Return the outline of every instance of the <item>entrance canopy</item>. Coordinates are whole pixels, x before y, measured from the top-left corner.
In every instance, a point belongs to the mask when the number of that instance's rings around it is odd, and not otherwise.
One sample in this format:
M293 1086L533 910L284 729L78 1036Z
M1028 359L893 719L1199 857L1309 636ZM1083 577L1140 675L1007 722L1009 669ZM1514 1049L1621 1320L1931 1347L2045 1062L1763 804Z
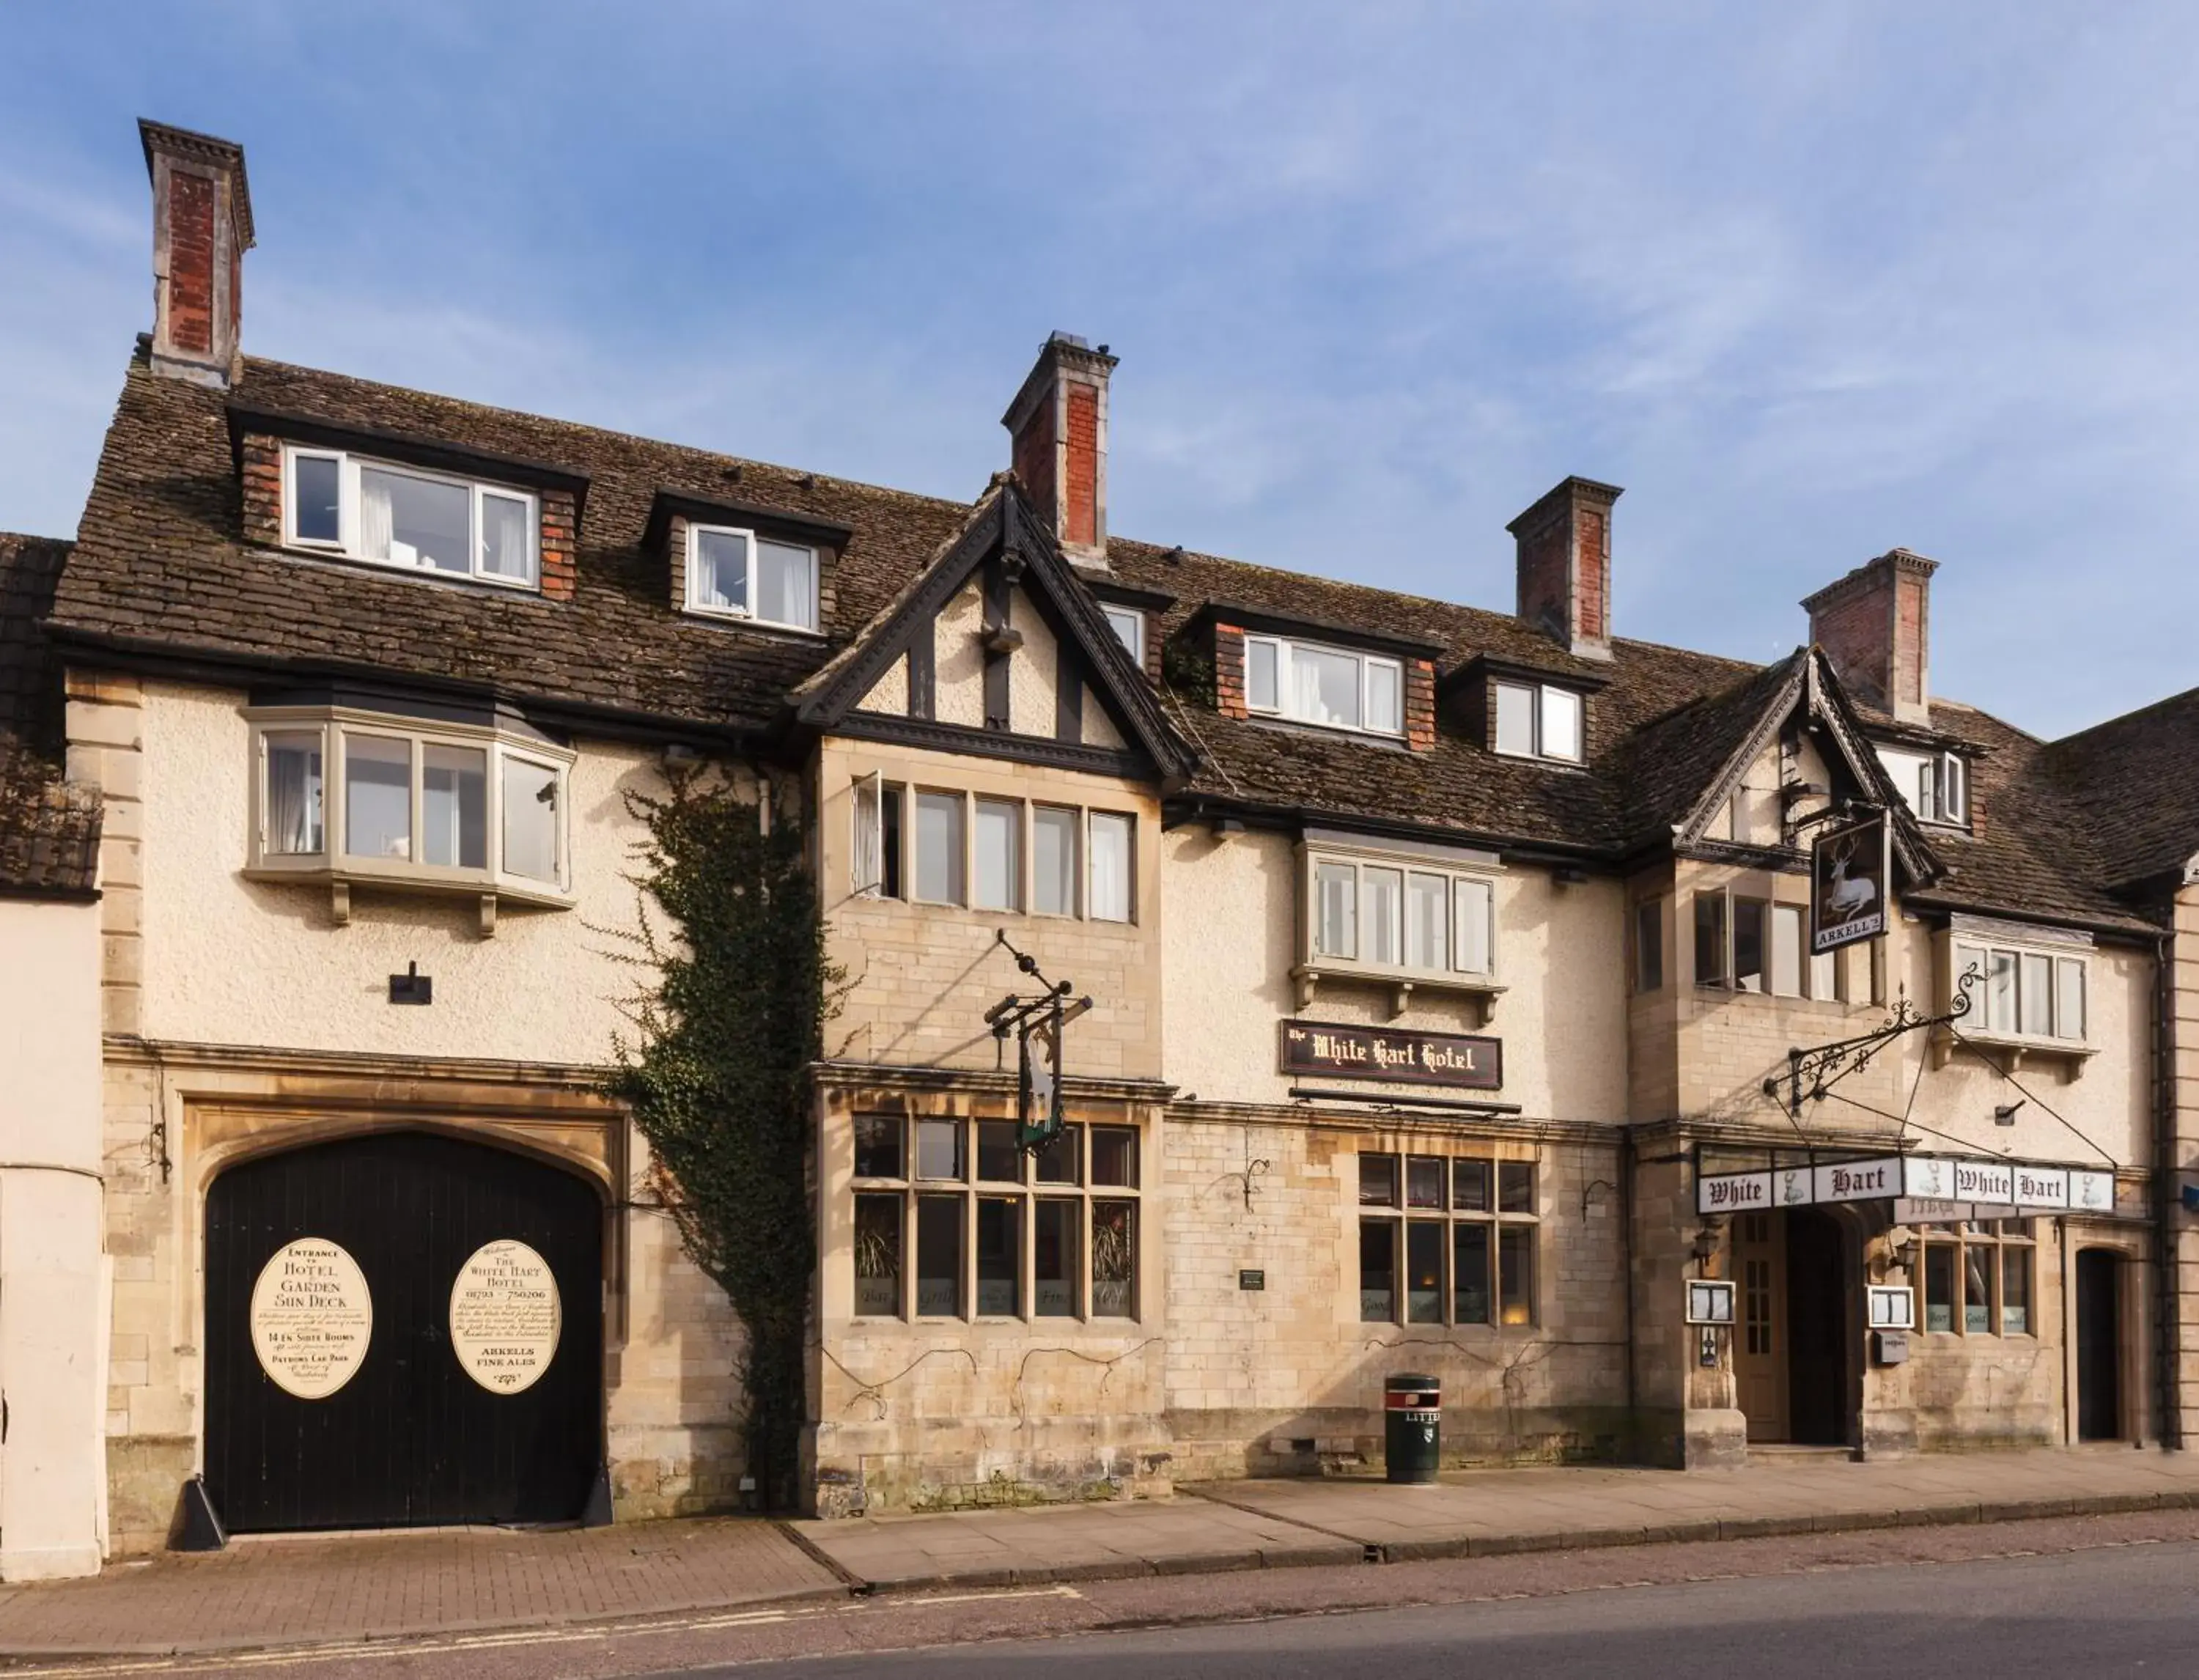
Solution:
M2114 1174L2110 1170L2018 1161L1918 1155L1887 1155L1827 1161L1812 1157L1795 1164L1776 1159L1761 1170L1697 1175L1698 1213L1728 1214L1809 1205L1891 1200L1893 1222L1931 1222L1971 1218L2079 1212L2112 1213L2114 1208Z

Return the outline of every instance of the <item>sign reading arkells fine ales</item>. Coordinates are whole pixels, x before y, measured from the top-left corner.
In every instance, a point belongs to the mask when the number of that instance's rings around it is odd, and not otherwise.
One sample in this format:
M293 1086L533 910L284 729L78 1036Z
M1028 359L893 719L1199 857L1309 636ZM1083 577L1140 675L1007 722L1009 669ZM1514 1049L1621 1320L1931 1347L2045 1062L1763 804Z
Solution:
M1502 1082L1501 1040L1491 1037L1386 1030L1359 1025L1287 1020L1280 1023L1280 1065L1284 1073L1374 1080L1484 1090L1500 1089Z

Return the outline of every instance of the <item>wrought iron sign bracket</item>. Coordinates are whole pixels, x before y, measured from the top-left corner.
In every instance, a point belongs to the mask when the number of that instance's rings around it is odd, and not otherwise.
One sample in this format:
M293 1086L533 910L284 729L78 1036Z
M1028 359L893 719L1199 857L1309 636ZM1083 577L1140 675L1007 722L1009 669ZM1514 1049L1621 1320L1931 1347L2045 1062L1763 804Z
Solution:
M1840 1080L1867 1067L1883 1048L1910 1032L1949 1026L1966 1017L1970 1008L1969 988L1979 974L1974 966L1957 979L1950 1008L1945 1013L1927 1016L1917 1012L1905 997L1897 1000L1885 1024L1871 1032L1809 1048L1789 1048L1786 1075L1765 1077L1761 1085L1764 1094L1780 1103L1791 1118L1799 1123L1805 1103L1822 1100Z
M1013 1035L1018 1048L1018 1142L1025 1152L1036 1152L1061 1134L1064 1125L1061 1074L1065 1025L1094 1007L1090 995L1070 1000L1072 982L1049 982L1034 957L1016 948L1002 930L996 930L996 944L1015 958L1018 969L1041 988L1035 995L1011 993L987 1011L983 1018L996 1041L1003 1045Z

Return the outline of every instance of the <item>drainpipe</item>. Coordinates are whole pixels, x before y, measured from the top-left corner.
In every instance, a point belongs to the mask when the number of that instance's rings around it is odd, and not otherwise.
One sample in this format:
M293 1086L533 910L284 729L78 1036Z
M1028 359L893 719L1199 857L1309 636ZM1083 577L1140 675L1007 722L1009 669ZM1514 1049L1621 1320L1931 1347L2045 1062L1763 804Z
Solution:
M1624 1363L1625 1392L1629 1426L1636 1435L1630 1448L1636 1455L1639 1454L1636 1330L1634 1243L1635 1179L1637 1164L1636 1146L1632 1125L1620 1127L1619 1193L1620 1234L1624 1304Z
M2184 1444L2178 1377L2182 1341L2179 1295L2178 1225L2180 1172L2178 1158L2175 1037L2174 935L2173 931L2157 937L2155 956L2156 1030L2155 1035L2155 1090L2158 1159L2155 1196L2157 1320L2155 1340L2160 1441L2163 1450L2180 1450Z

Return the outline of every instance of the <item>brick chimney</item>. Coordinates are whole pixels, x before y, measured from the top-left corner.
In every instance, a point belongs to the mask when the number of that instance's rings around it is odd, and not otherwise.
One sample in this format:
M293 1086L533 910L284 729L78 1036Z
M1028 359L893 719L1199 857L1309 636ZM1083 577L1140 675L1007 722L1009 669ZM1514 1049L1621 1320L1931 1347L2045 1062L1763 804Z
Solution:
M1872 560L1806 598L1802 604L1810 615L1810 634L1855 697L1903 722L1929 726L1928 650L1928 593L1936 562L1899 547Z
M1573 475L1564 480L1507 527L1517 543L1517 616L1548 634L1571 654L1591 659L1610 659L1611 510L1622 489Z
M1052 334L1002 421L1012 437L1012 466L1028 494L1053 529L1066 556L1077 565L1104 570L1106 566L1107 385L1117 360L1104 344L1094 350L1082 337L1058 331Z
M234 143L141 120L140 133L153 190L155 309L150 364L157 372L225 388L240 369L242 254L255 242L242 149Z

